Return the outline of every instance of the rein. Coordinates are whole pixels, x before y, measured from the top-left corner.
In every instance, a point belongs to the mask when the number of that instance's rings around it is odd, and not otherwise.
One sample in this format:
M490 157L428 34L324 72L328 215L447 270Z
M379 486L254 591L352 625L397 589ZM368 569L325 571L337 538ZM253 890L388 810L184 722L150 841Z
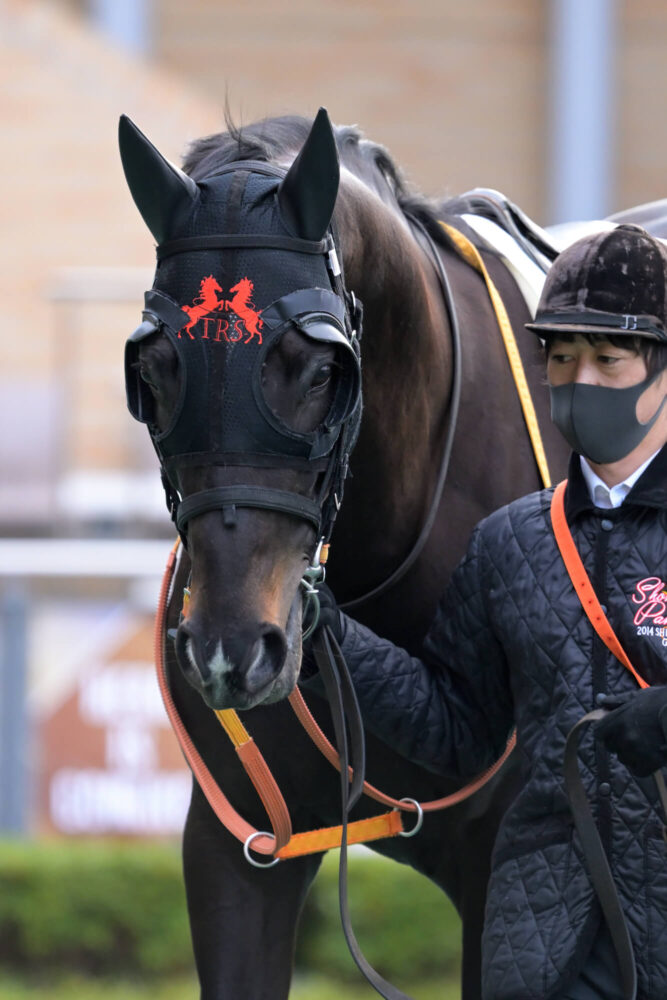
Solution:
M449 418L446 438L435 488L432 496L428 514L423 524L419 535L405 559L383 582L361 596L340 604L341 609L347 612L372 599L379 597L397 584L407 573L417 560L429 538L439 509L447 477L460 406L462 357L460 329L450 283L436 246L427 230L418 219L413 216L407 217L425 243L427 254L435 268L448 315L452 340L452 386L449 407Z
M381 583L360 597L341 603L340 608L347 612L385 593L399 582L413 566L428 541L435 522L446 483L460 405L462 353L460 329L451 286L436 245L428 231L415 216L407 217L424 241L428 255L435 267L449 319L452 341L452 387L450 405L450 417L440 466L428 513L413 547L400 565ZM448 237L452 247L459 256L481 274L493 306L543 486L547 488L552 485L545 451L534 407L517 344L505 306L477 248L462 232L441 220L440 225Z
M280 860L341 846L342 827L330 827L306 833L293 834L287 805L264 758L234 710L222 710L214 712L233 744L241 762L256 789L269 817L271 832L259 831L242 818L222 792L196 748L181 719L169 688L164 653L164 640L167 609L177 562L177 555L181 540L177 540L170 553L162 582L155 623L154 652L159 686L168 717L188 764L217 817L229 831L243 844L246 858L255 866L266 867L266 863L256 862L249 853L250 847L256 853L274 857L269 866ZM412 836L421 824L421 807L412 800L392 801L393 812L348 824L349 843L359 843L396 835ZM404 830L399 809L418 813L417 825L411 830ZM327 658L319 651L318 664L327 676ZM356 772L363 774L360 760Z

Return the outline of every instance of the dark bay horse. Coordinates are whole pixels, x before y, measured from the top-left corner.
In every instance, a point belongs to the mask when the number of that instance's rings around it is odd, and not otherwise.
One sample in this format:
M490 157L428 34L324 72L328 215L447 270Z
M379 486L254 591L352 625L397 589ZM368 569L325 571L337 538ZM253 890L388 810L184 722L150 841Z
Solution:
M450 209L409 193L385 150L363 139L355 128L331 128L320 112L314 123L297 117L273 119L197 141L187 154L184 174L172 167L126 118L121 121L121 152L131 192L158 245L159 266L141 326L127 346L128 399L134 415L148 423L160 459L170 505L189 515L179 521L188 546L180 565L167 622L177 641L165 641L172 694L197 747L227 796L249 822L265 830L266 816L211 708L244 708L242 719L267 759L287 801L295 831L339 823L338 776L311 744L284 700L298 678L301 654L301 578L318 539L319 525L286 509L245 506L249 488L319 500L345 423L359 414L350 386L355 376L348 319L328 297L333 288L342 303L363 302L363 417L334 531L328 581L341 602L353 602L383 582L408 554L430 510L450 419L454 354L451 319L426 230L447 276L461 333L460 404L447 478L428 543L402 580L377 598L354 604L354 616L417 653L438 599L476 521L495 508L541 485L496 321L483 280L450 246L438 219L466 228ZM204 999L279 1000L288 996L298 915L322 857L315 854L259 871L246 863L240 845L219 823L195 782L184 837L184 869L195 956ZM419 837L376 842L375 849L415 868L443 888L457 906L463 921L463 997L480 997L480 940L491 849L504 810L522 776L516 756L490 785L454 809L427 815ZM517 334L554 478L565 473L565 449L548 419L538 348L522 329L529 312L513 279L495 254L481 250ZM392 795L429 801L456 787L404 760L368 733L367 777ZM243 277L253 281L252 308L262 319L263 346L247 333L233 342L224 334L242 319L229 311L230 291ZM191 306L208 275L223 289L209 318L180 337ZM288 318L272 340L272 303L280 299ZM326 703L311 693L307 699L324 728L329 727ZM355 819L378 811L364 799L355 808ZM313 288L325 289L326 306L312 306ZM189 583L189 614L180 616L183 587ZM326 270L312 248L323 245Z

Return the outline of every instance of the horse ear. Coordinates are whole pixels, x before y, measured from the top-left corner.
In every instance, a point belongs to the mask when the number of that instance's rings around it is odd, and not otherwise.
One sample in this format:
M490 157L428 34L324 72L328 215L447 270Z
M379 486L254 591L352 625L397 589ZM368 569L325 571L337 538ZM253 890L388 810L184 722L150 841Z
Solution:
M164 158L155 147L127 116L121 115L119 122L119 144L122 163L126 179L136 205L146 224L158 244L164 242L173 233L180 218L189 213L198 195L198 188L195 181Z
M316 241L321 239L329 227L338 191L340 173L338 152L332 126L326 109L320 108L305 143L289 169L278 190L278 197L281 213L287 226L300 238Z

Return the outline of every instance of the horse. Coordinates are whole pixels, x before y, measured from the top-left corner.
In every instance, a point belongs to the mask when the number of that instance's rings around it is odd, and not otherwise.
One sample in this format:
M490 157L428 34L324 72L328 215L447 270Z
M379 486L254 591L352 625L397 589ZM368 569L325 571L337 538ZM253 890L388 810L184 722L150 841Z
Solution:
M257 336L261 344L262 338L261 330L262 324L261 317L252 304L253 283L247 278L243 278L230 289L230 293L235 293L232 299L226 301L226 308L235 313L238 317L234 324L236 332L240 338L244 334L238 325L242 324L248 334L247 344L252 337Z
M199 293L195 298L192 305L183 305L183 311L189 315L189 321L182 330L193 340L192 329L201 318L209 316L212 312L224 308L224 301L218 299L216 293L223 290L212 274L201 280Z
M168 500L187 546L178 567L166 623L165 651L171 696L209 769L237 810L260 829L267 823L263 809L212 709L236 708L275 774L297 831L339 822L338 776L307 738L285 700L299 679L301 660L302 577L321 533L320 523L290 507L245 507L250 489L320 502L332 534L327 579L339 601L366 625L416 654L472 528L486 513L542 485L485 282L454 247L441 222L469 231L505 304L520 349L553 476L564 474L567 448L551 425L537 340L522 329L530 314L516 282L499 257L467 229L459 200L435 202L410 189L387 151L351 127L332 127L322 110L314 120L293 116L270 119L194 141L180 170L167 162L128 118L120 119L121 155L131 193L158 246L158 267L140 328L128 341L126 364L129 409L149 427L160 458ZM247 864L239 844L217 819L195 780L183 838L184 874L194 953L203 999L283 1000L289 991L299 914L322 857L315 853L260 870ZM372 849L409 865L443 888L462 918L462 997L480 998L480 943L491 852L501 816L521 785L522 762L515 752L491 783L451 810L428 814L417 838L376 840ZM202 272L215 274L222 287L251 277L265 345L177 341L181 302L188 302ZM371 718L366 719L368 778L396 798L435 799L460 787L402 758L373 736ZM362 303L364 331L360 341L363 413L352 389ZM326 702L316 691L303 692L322 728L331 731ZM428 538L397 581L382 586L411 551L426 521ZM289 314L279 337L269 336L278 300ZM355 806L353 819L378 811L365 797ZM447 440L450 458L443 490L437 488ZM457 372L460 398L456 420L453 403ZM342 459L332 474L330 456ZM308 308L292 308L301 295Z

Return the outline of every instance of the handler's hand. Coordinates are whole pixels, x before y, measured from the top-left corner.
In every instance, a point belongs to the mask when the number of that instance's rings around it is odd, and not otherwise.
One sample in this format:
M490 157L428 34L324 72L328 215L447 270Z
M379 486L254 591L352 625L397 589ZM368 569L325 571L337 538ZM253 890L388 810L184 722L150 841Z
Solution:
M596 724L595 736L602 741L607 749L616 754L623 764L637 777L644 777L667 765L667 686L659 686L640 690L629 695L621 706L616 708ZM603 707L619 705L615 696L599 696L598 703Z
M330 589L324 582L318 586L318 593L320 605L318 628L325 627L329 627L334 637L339 644L342 640L343 634L343 628L341 620L341 613L338 608L335 597Z

